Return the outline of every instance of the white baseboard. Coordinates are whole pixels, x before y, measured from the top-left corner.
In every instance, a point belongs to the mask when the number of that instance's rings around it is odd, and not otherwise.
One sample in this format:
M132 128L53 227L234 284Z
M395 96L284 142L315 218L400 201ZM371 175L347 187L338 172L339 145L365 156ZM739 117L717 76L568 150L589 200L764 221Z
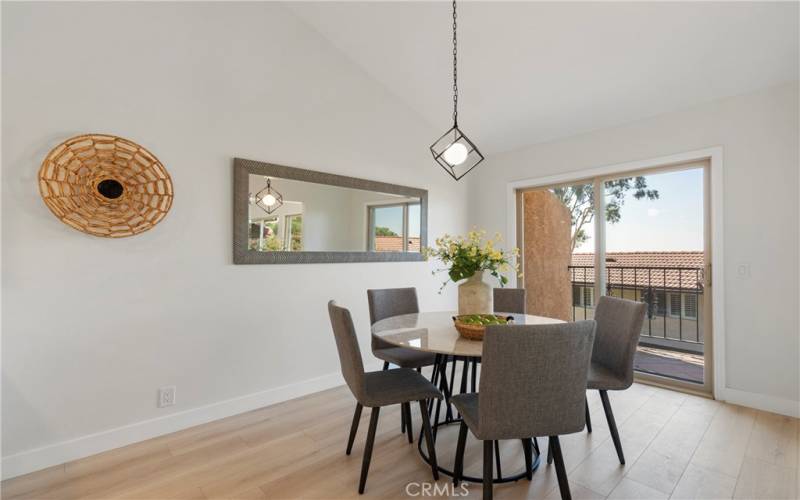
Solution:
M341 373L337 372L311 379L187 410L156 418L139 422L22 452L2 458L2 478L6 479L124 446L169 433L270 405L341 385L344 383Z
M2 458L2 478L6 479L124 446L187 428L342 385L343 377L337 372L311 379L167 415L45 446ZM725 388L723 394L717 394L717 398L731 403L798 418L800 418L800 402L751 392Z
M800 401L790 400L762 394L744 391L729 388L725 388L721 394L716 394L716 399L725 401L734 404L788 416L796 418L800 418Z

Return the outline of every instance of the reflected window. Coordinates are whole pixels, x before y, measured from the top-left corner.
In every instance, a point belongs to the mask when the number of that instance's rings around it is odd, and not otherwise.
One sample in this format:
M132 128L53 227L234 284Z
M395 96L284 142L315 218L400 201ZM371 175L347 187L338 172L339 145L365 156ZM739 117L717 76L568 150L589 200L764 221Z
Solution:
M420 226L421 216L419 203L409 204L407 208L408 219L407 226L407 246L406 251L411 252L420 252Z
M302 228L302 214L286 215L286 235L284 245L287 250L292 251L303 251Z
M368 206L368 241L367 250L381 252L420 252L420 203L405 203L386 205L374 205Z
M282 239L279 234L278 229L278 217L266 217L268 218L252 219L249 222L249 241L248 248L251 250L267 251L282 250L283 248Z

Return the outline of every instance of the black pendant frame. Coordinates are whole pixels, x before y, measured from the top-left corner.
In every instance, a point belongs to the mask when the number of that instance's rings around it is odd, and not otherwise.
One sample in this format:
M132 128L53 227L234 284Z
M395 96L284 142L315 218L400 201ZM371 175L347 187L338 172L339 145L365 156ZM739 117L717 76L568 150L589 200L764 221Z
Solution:
M283 195L271 187L271 179L267 178L267 184L265 188L258 192L255 196L255 204L268 214L271 214L283 205ZM277 201L271 206L264 203L262 201L265 196L271 194Z
M458 181L484 160L484 157L473 142L455 124L429 147L434 159L454 180ZM454 143L462 143L467 149L468 152L466 161L457 165L451 165L443 157L445 151ZM460 174L456 174L456 169L463 170Z

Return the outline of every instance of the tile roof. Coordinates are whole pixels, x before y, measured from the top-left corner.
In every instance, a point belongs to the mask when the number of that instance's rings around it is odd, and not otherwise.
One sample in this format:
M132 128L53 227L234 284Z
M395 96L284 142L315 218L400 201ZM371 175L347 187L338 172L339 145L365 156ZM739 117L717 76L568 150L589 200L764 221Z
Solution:
M635 286L641 288L649 287L675 289L679 288L693 290L702 288L704 260L704 253L700 251L681 251L679 252L607 252L606 257L607 281L613 286ZM571 266L589 266L583 267L571 268L571 280L577 283L594 283L594 253L577 253L572 255Z
M375 236L375 243L376 251L393 252L403 252L403 240L401 236ZM420 237L409 237L409 246L408 250L412 252L420 252Z

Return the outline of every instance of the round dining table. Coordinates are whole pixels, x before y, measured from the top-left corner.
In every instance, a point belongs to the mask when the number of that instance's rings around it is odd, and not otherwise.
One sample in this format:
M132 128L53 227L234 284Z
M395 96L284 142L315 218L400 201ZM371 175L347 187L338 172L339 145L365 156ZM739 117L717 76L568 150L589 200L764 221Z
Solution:
M435 361L431 375L431 380L442 392L445 400L429 401L429 414L433 416L432 420L433 438L435 443L439 428L458 423L462 420L450 403L450 397L456 393L479 392L478 367L482 353L483 342L462 338L454 326L454 317L459 313L450 312L428 312L409 314L386 318L373 324L371 330L372 334L397 347L402 347L435 354ZM511 324L520 325L555 324L565 322L559 319L530 315L498 312L497 315L509 317ZM502 472L499 444L495 442L495 474L492 482L499 483L519 480L528 474L524 465L514 467L514 471L523 471L504 476ZM531 473L538 468L540 460L540 451L535 436L532 440L535 458L532 462ZM429 458L422 446L422 432L418 440L418 449L423 459L430 464ZM482 478L465 475L462 479L475 483L482 483ZM440 472L453 477L453 471L442 465L438 465ZM459 387L454 386L457 375L457 365L461 363Z

